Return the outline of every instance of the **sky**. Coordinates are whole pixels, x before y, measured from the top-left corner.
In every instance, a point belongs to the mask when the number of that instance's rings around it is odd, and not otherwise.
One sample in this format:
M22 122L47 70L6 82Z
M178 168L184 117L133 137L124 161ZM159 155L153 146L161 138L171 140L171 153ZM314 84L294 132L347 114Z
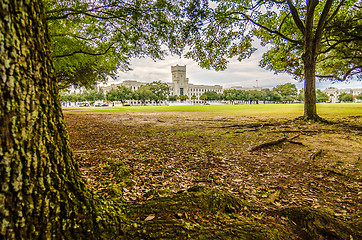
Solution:
M267 88L272 88L278 85L288 83L292 83L296 85L298 89L303 89L303 82L299 82L293 79L292 75L284 74L280 74L276 75L272 72L259 67L259 62L265 50L260 47L251 57L240 62L235 59L231 59L226 70L217 72L213 69L209 70L200 68L197 63L192 60L183 58L180 59L178 56L171 56L167 57L163 60L154 61L148 58L134 59L131 62L131 68L134 70L127 72L119 72L116 83L119 83L125 80L136 80L142 82L150 82L154 81L171 82L171 66L177 65L186 65L186 75L189 79L189 83L207 85L220 85L226 88L234 86L251 87L255 86ZM362 82L356 80L354 81L333 83L328 81L318 82L316 84L317 89L324 89L330 87L335 87L340 89L347 88L362 88ZM108 84L114 83L111 79Z

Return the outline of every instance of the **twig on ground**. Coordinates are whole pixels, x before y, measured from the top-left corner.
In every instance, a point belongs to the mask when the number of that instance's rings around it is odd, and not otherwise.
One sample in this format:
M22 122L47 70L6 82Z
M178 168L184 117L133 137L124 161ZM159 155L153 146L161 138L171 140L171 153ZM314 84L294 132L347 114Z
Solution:
M322 152L322 150L318 150L318 151L312 154L310 158L311 161L314 161L316 157L320 156Z
M289 143L300 145L304 145L302 142L292 141L293 140L288 140Z

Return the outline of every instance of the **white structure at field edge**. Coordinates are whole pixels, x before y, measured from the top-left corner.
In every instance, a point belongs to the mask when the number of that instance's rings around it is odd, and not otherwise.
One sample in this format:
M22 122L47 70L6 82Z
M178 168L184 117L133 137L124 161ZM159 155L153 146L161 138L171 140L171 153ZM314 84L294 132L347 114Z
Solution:
M208 91L214 91L220 95L223 91L223 87L220 85L198 85L190 84L189 82L189 78L186 77L186 66L181 66L177 65L175 66L171 66L172 79L172 83L168 83L168 84L170 88L170 95L176 96L177 95L186 95L190 98L195 95L197 101L198 99L199 101L199 97L204 93Z
M324 90L322 91L325 93L330 97L330 102L334 103L339 102L338 98L340 94L345 93L351 94L354 98L354 101L356 102L360 102L362 101L355 98L355 97L360 94L362 93L362 88L354 88L356 89L349 88L343 89L339 89L332 87L331 87Z

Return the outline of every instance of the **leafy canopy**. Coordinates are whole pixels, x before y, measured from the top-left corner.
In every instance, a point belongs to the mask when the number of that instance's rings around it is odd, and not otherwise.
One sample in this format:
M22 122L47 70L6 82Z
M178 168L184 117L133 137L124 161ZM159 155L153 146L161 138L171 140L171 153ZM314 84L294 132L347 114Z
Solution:
M46 15L54 56L55 67L59 82L64 85L70 84L79 85L91 85L98 81L106 81L108 75L114 76L117 69L124 70L130 70L130 59L139 57L148 56L154 59L161 59L165 56L167 48L174 53L178 53L177 37L179 33L177 21L181 16L182 12L180 7L182 4L176 0L131 0L127 1L109 0L45 0Z
M285 72L293 75L297 80L303 80L304 74L304 68L303 55L307 45L313 45L316 57L316 76L321 79L336 80L345 80L355 77L361 80L362 54L362 21L361 0L320 0L301 1L285 0L280 1L270 0L255 1L251 0L215 0L210 4L206 1L198 6L198 14L190 15L194 21L199 23L187 37L190 48L187 56L197 60L202 67L224 70L228 62L227 58L236 57L239 61L248 57L256 50L252 43L254 37L259 38L262 46L267 46L267 51L260 62L260 66L278 73ZM307 10L307 1L309 7L314 9Z
M163 83L160 81L154 81L151 83L146 84L154 95L154 100L157 102L161 101L166 100L168 96L170 93L170 88L168 84L167 83Z
M124 100L131 99L133 98L133 94L132 90L124 86L117 86L117 88L113 88L106 93L106 99L110 101L121 101L123 102Z
M279 93L279 94L283 96L287 96L291 95L292 96L296 96L298 91L295 84L289 83L285 83L287 84L278 85L274 88L273 89L274 91Z

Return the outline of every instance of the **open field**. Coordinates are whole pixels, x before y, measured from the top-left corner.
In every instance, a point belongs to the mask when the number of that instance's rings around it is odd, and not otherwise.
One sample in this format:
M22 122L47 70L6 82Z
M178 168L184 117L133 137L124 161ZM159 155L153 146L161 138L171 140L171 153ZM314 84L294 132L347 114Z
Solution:
M303 104L253 104L251 105L191 105L169 106L149 106L105 107L80 107L76 108L72 107L64 108L68 110L86 112L193 112L214 114L218 115L237 116L273 116L279 118L291 118L299 116L303 114ZM335 117L358 116L362 116L362 103L323 103L321 104L317 104L318 113L323 117Z
M331 239L361 239L362 187L362 104L318 104L320 116L329 120L330 124L308 123L293 119L303 114L302 104L255 105L156 106L152 107L93 108L65 109L64 113L74 152L88 185L106 198L120 200L126 204L125 214L132 223L124 232L131 239L183 239L208 239L212 238L229 239L268 239Z

